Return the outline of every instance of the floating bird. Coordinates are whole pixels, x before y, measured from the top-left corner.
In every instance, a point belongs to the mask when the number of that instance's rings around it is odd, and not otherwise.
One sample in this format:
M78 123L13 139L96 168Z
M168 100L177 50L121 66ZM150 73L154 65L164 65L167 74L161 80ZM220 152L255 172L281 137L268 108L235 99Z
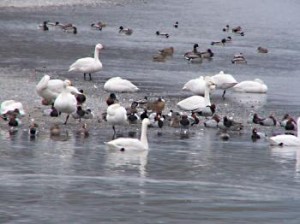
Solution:
M270 137L270 144L274 146L300 146L300 116L297 120L297 136L292 135L288 134L283 134Z
M232 28L232 32L241 36L244 36L244 32L242 30L241 26L237 26L237 27Z
M268 53L268 49L267 48L259 47L257 49L258 53Z
M179 122L180 123L181 131L182 134L188 134L190 123L190 119L189 121L188 117L186 113L183 113Z
M233 85L233 90L238 92L253 93L266 93L268 90L268 88L266 84L260 79L255 79L252 81L253 80L248 80L237 83L234 87Z
M223 91L222 98L225 99L226 90L234 86L238 83L234 77L230 74L226 74L222 71L219 72L219 73L213 76L211 76L211 78L213 82L216 86L217 89L222 89Z
M170 47L166 48L159 50L160 54L162 55L169 56L173 56L174 52L174 48L173 47Z
M101 22L97 22L99 23L92 23L91 26L93 29L96 29L101 31L105 26L106 28L106 24Z
M219 124L219 123L221 120L221 118L216 114L214 114L211 118L208 119L204 122L204 126L210 128L218 128Z
M54 125L50 127L50 135L53 136L59 136L61 134L61 130L58 124L54 124Z
M197 43L193 45L193 50L185 53L184 56L184 58L188 60L192 58L196 58L198 57L202 58L201 57L197 49L199 46Z
M266 137L265 133L260 132L259 133L255 127L254 129L253 127L252 132L251 138L253 142L257 141L259 139L265 138Z
M105 145L111 150L116 150L124 152L129 151L134 151L139 150L137 151L147 150L149 149L147 135L147 128L150 123L149 119L147 118L146 118L142 121L141 130L141 136L139 141L139 139L127 138L118 138L108 142L105 142Z
M226 28L221 29L224 31L222 32L228 32L229 30L230 29L228 23L225 27Z
M38 128L38 124L36 123L35 123L34 119L31 119L31 121L28 131L28 133L30 137L34 137L37 136L38 132L39 132Z
M277 122L274 116L272 115L270 115L270 116L266 118L260 119L259 124L263 126L276 126L277 124Z
M149 118L147 109L145 107L144 111L140 114L140 120L142 120L146 118Z
M97 44L95 47L94 58L91 57L81 58L75 61L69 68L69 72L72 71L84 72L84 81L86 78L86 74L89 74L90 80L92 79L91 74L92 73L100 71L102 68L102 64L100 60L99 59L99 54L100 52L103 48L102 44Z
M230 139L230 135L228 134L226 130L224 131L220 134L220 138L224 141L228 141Z
M41 30L46 31L50 30L49 29L47 25L48 23L48 21L44 21L43 24L41 24L38 26Z
M220 45L224 46L227 41L226 38L224 38L220 41L213 41L212 40L211 45Z
M106 81L104 85L104 90L111 92L131 92L131 93L135 92L139 90L139 88L130 81L126 79L124 79L120 77L113 77Z
M164 54L159 53L159 54L153 56L152 58L154 62L165 62L166 60L167 56L168 55Z
M169 34L167 33L163 33L159 31L156 31L156 35L158 36L162 36L168 38L169 38Z
M173 26L175 27L173 28L178 28L179 24L179 23L180 22L176 21Z
M77 135L82 136L85 138L87 138L89 135L89 131L87 127L87 124L85 123L83 124L82 125L77 131L76 130Z
M64 31L68 33L77 34L78 32L77 27L73 26L71 27L67 27L63 29Z
M232 60L230 61L234 64L247 64L247 61L242 53L238 53L240 54L235 54Z
M131 35L133 32L133 30L129 28L125 28L122 26L120 26L119 29L119 33L126 34L127 35Z

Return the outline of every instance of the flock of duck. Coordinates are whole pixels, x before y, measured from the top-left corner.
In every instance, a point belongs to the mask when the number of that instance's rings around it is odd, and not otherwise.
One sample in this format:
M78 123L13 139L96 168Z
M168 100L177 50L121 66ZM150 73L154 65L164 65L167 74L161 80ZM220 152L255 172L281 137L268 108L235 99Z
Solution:
M134 150L148 150L147 127L151 126L160 130L165 126L180 128L181 136L188 136L190 126L199 125L201 116L204 120L203 125L208 128L217 128L222 130L221 139L226 140L230 139L229 131L242 131L246 125L236 121L231 117L218 115L216 111L217 105L211 102L210 95L217 89L223 90L222 97L225 101L226 90L231 89L238 92L266 94L268 86L260 79L237 82L234 77L222 71L214 75L196 78L185 83L182 90L190 91L194 95L177 102L178 111L172 109L166 115L164 112L166 101L160 97L156 101L151 101L147 98L133 101L129 108L124 107L119 101L116 93L133 92L139 91L138 87L128 80L120 77L113 77L106 81L103 88L110 93L106 100L107 108L100 118L112 126L114 139L105 143L108 148L121 151ZM96 119L93 111L85 106L86 96L82 90L73 86L70 80L51 79L50 75L44 75L36 85L36 92L41 98L42 105L50 107L43 111L44 115L51 117L56 117L66 114L65 125L67 125L70 116L80 121L84 119ZM268 137L270 145L289 146L300 146L300 117L297 121L287 114L279 123L273 116L262 118L254 113L251 123L264 126L282 126L286 133ZM94 57L80 58L70 65L69 72L82 72L85 80L87 73L92 81L91 74L100 71L103 67L99 57L103 45L99 43L95 45ZM2 119L8 122L11 133L16 132L22 118L25 114L22 103L14 100L7 100L1 103L0 112ZM131 138L116 138L116 126L141 123L141 139ZM215 55L210 48L203 52L198 51L198 44L194 44L193 50L184 54L184 58L192 62L201 61L205 59L210 59ZM52 23L46 20L40 27L47 32L49 26L59 27L66 31L78 29L71 24L62 25L58 22ZM175 48L171 47L160 50L158 55L153 56L153 61L162 61L173 55ZM28 130L29 136L37 136L40 127L32 118ZM252 131L251 140L255 141L266 136L254 127ZM232 63L246 63L244 56L240 53L234 56ZM50 134L55 136L60 135L59 125L55 124L50 129ZM214 41L210 45L223 45L232 40L230 36L220 41ZM120 26L119 32L129 36L133 33L132 29ZM243 29L239 26L231 29L232 32L241 36L245 35ZM107 25L101 22L91 24L92 28L101 30ZM86 138L88 134L87 125L83 122L80 130ZM155 34L169 38L169 34L157 31ZM268 53L267 49L259 47L258 53ZM230 32L229 25L225 25L224 32ZM176 22L173 27L178 28L180 23Z

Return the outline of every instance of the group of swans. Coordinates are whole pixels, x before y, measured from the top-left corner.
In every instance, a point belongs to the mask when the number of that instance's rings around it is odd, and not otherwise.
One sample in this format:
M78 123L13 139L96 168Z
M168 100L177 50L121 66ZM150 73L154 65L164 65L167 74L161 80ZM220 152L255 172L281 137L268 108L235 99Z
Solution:
M254 93L266 93L268 89L267 85L260 79L249 80L238 82L236 80L231 74L227 74L222 71L221 71L215 75L211 76L211 80L215 83L216 89L222 89L223 91L222 97L224 100L225 96L226 90L230 88L237 92ZM182 89L183 90L187 90L192 92L193 94L198 95L204 95L205 89L205 81L203 75L198 78L192 79L185 83Z

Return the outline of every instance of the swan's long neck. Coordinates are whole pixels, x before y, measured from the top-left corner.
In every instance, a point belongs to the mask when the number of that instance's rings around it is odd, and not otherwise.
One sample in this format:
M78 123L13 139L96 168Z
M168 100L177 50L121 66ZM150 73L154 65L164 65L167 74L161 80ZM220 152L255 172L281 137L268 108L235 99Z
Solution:
M141 138L140 140L145 147L147 149L148 149L148 145L147 132L147 126L149 126L145 123L142 123Z
M204 98L206 106L210 106L211 105L209 93L210 89L209 91L209 86L207 83L205 86Z
M94 58L95 60L99 60L99 50L96 48L95 47Z

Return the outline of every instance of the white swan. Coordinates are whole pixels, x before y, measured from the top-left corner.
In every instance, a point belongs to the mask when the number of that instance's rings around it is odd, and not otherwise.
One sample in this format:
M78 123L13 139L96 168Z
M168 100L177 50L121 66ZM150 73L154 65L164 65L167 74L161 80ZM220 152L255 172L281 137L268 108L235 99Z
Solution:
M43 98L43 104L48 105L52 104L59 94L65 89L64 85L69 86L71 86L71 81L69 80L65 80L65 81L57 79L50 79L50 76L48 75L44 75L43 77L36 86L36 90L37 94ZM74 88L76 87L71 87Z
M283 134L271 137L270 138L270 144L274 146L300 146L300 116L297 120L297 136L292 135L288 134Z
M125 108L118 103L115 103L108 106L107 110L106 119L109 124L111 124L114 132L114 137L116 133L115 129L115 125L121 125L126 124L128 123L127 118L127 112Z
M213 76L211 76L212 80L215 84L217 89L221 89L224 90L223 93L222 98L225 98L225 94L227 89L232 87L236 85L238 83L234 77L230 74L226 74L222 71L219 72L219 73Z
M127 138L118 138L108 142L105 142L106 146L111 150L130 151L139 150L137 151L147 150L149 149L147 135L147 128L150 123L149 119L148 118L144 118L146 119L143 119L141 129L141 137L139 141L139 139Z
M8 112L12 112L16 110L16 109L18 110L20 115L22 116L25 115L25 111L24 111L22 103L14 100L6 100L1 103L0 110L0 114L3 115L7 114Z
M84 74L84 79L86 79L86 73L88 73L91 81L91 79L92 79L90 74L101 70L103 66L102 65L101 61L99 59L99 53L102 48L103 50L103 48L102 44L97 44L95 47L94 58L91 57L81 58L77 60L70 66L68 71L74 71L83 72Z
M203 76L201 76L198 78L192 79L185 83L182 89L183 90L187 90L192 92L193 94L198 95L204 95L206 83Z
M66 125L70 114L74 113L77 109L77 101L75 95L72 94L70 89L65 85L64 84L64 89L58 96L55 100L54 102L54 106L59 112L68 114L64 123Z
M204 97L195 95L187 98L177 103L177 105L180 109L188 111L200 110L206 107L211 105L209 93L211 89L212 91L215 87L214 83L211 81L210 77L206 76L205 79L206 84L205 89Z
M251 80L243 81L237 84L233 87L233 90L238 92L255 93L266 93L268 90L268 88L266 84L260 79L254 79L253 81Z
M106 81L104 85L104 90L108 91L109 92L135 92L139 90L139 88L133 84L133 83L126 79L124 79L120 77L113 77Z

